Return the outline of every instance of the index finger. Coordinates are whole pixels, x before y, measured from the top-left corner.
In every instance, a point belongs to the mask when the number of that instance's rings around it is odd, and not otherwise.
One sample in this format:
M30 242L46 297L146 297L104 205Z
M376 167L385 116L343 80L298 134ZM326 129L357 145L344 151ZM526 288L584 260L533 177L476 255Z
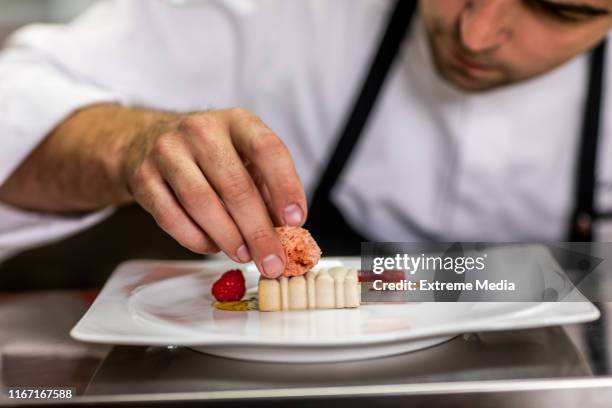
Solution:
M284 270L285 262L285 252L275 231L266 206L252 179L244 166L229 137L222 134L229 129L224 129L222 124L211 122L208 118L201 117L192 119L193 123L187 126L187 138L193 150L194 155L205 176L222 200L244 239L254 260L262 274L271 278L277 278Z
M247 111L239 110L234 113L235 119L230 122L230 134L234 145L241 156L249 160L260 172L264 182L269 191L272 206L277 218L290 226L301 226L305 222L307 210L306 197L291 154L280 138L257 116Z

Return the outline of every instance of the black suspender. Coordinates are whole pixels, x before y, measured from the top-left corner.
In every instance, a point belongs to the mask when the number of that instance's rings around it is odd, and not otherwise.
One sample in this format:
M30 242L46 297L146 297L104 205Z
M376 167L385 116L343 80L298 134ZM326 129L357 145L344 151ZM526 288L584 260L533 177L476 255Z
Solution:
M306 226L317 239L325 255L357 255L360 251L360 242L367 240L349 226L330 200L330 194L359 140L374 105L404 38L416 9L417 0L398 0L392 12L379 47L356 102L334 149L320 177L320 181L314 192L309 210L309 218Z
M600 136L601 107L606 47L605 40L592 51L590 58L590 69L586 103L584 110L581 144L578 157L575 190L574 209L572 215L568 240L571 242L592 241L592 227L595 216L594 202L595 192L595 180L597 156L597 148Z
M347 255L360 253L360 242L367 240L351 227L330 200L330 194L359 140L374 105L404 38L416 9L417 2L413 0L397 0L380 45L359 95L339 139L320 177L320 181L314 192L311 202L307 226L317 238L325 253L329 255ZM605 40L591 52L587 96L584 111L580 150L578 155L575 188L574 207L570 223L568 241L592 241L592 225L595 215L594 202L597 147L599 139L606 44Z
M322 174L321 181L315 192L314 198L327 197L331 191L350 156L357 144L393 62L407 30L416 6L416 1L398 0L392 14L385 33L367 77L351 113L335 148Z
M587 97L584 109L583 123L580 148L577 162L574 207L570 224L568 240L572 242L587 242L593 240L593 221L597 215L594 204L596 188L595 183L597 164L597 148L600 138L601 107L603 98L602 90L603 86L606 48L606 39L591 52L590 61ZM596 372L608 372L608 353L606 348L601 345L606 343L607 335L604 317L587 325L583 329L591 364Z

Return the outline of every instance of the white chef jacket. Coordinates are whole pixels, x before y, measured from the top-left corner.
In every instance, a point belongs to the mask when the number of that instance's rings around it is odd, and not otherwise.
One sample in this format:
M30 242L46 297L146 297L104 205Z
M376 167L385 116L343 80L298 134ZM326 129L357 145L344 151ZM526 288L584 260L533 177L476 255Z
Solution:
M179 111L189 111L240 106L256 112L288 145L308 194L310 194L368 68L393 0L150 0L140 1L118 0L99 3L69 25L32 25L15 33L0 57L0 184L45 136L75 109L95 103L110 102ZM372 240L405 241L432 239L453 241L564 240L573 203L574 177L587 79L587 59L583 54L542 76L518 84L481 93L459 91L439 77L433 65L423 25L417 18L404 42L361 141L331 197L355 229ZM0 209L0 256L71 234L105 218L110 209L79 218L31 213L3 205ZM601 211L612 209L612 170L609 120L604 120L598 167L596 207ZM604 103L603 118L612 117L612 104ZM606 82L604 94L610 95L610 81ZM606 72L612 71L612 61L606 61Z

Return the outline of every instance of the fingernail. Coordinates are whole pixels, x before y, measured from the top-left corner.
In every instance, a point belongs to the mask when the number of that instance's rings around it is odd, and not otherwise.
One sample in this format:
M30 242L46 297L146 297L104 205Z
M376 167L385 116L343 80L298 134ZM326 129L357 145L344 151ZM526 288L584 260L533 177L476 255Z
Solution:
M284 211L284 215L285 223L290 226L300 226L302 222L303 217L303 213L300 207L296 204L291 204L286 207Z
M236 255L240 262L245 263L250 262L252 259L250 253L248 249L245 245L241 245L238 250L237 249Z
M275 278L281 275L283 271L284 267L282 261L279 256L275 255L269 255L264 258L262 263L263 267L263 271L266 276L270 278Z

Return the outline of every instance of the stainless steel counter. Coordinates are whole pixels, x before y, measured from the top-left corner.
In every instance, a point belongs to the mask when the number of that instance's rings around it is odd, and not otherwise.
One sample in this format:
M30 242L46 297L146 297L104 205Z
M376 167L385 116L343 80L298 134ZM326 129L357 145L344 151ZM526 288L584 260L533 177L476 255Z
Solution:
M4 394L9 387L38 385L55 386L77 386L78 397L58 404L82 405L113 404L182 406L218 404L233 406L329 406L350 404L355 406L423 404L439 406L553 406L558 407L612 406L612 379L609 362L610 339L604 331L609 327L612 304L605 304L601 321L584 325L506 332L465 334L435 347L412 353L379 359L331 364L281 364L246 362L205 355L186 348L132 347L115 347L104 353L83 351L83 344L64 339L64 349L70 349L70 344L81 350L66 361L45 353L34 353L28 358L22 349L20 361L14 354L15 345L2 355L2 374ZM2 319L2 310L18 300L18 296L0 303L0 324L7 327ZM78 313L73 309L63 324L69 326ZM63 297L58 295L46 301L58 305ZM16 404L16 400L2 399L0 405ZM45 345L60 340L44 339ZM74 302L67 302L64 306L74 308ZM82 302L80 307L85 311L87 302ZM55 316L62 307L58 306L53 311ZM52 375L40 376L46 370ZM24 405L33 401L18 401ZM39 329L41 334L49 329Z

